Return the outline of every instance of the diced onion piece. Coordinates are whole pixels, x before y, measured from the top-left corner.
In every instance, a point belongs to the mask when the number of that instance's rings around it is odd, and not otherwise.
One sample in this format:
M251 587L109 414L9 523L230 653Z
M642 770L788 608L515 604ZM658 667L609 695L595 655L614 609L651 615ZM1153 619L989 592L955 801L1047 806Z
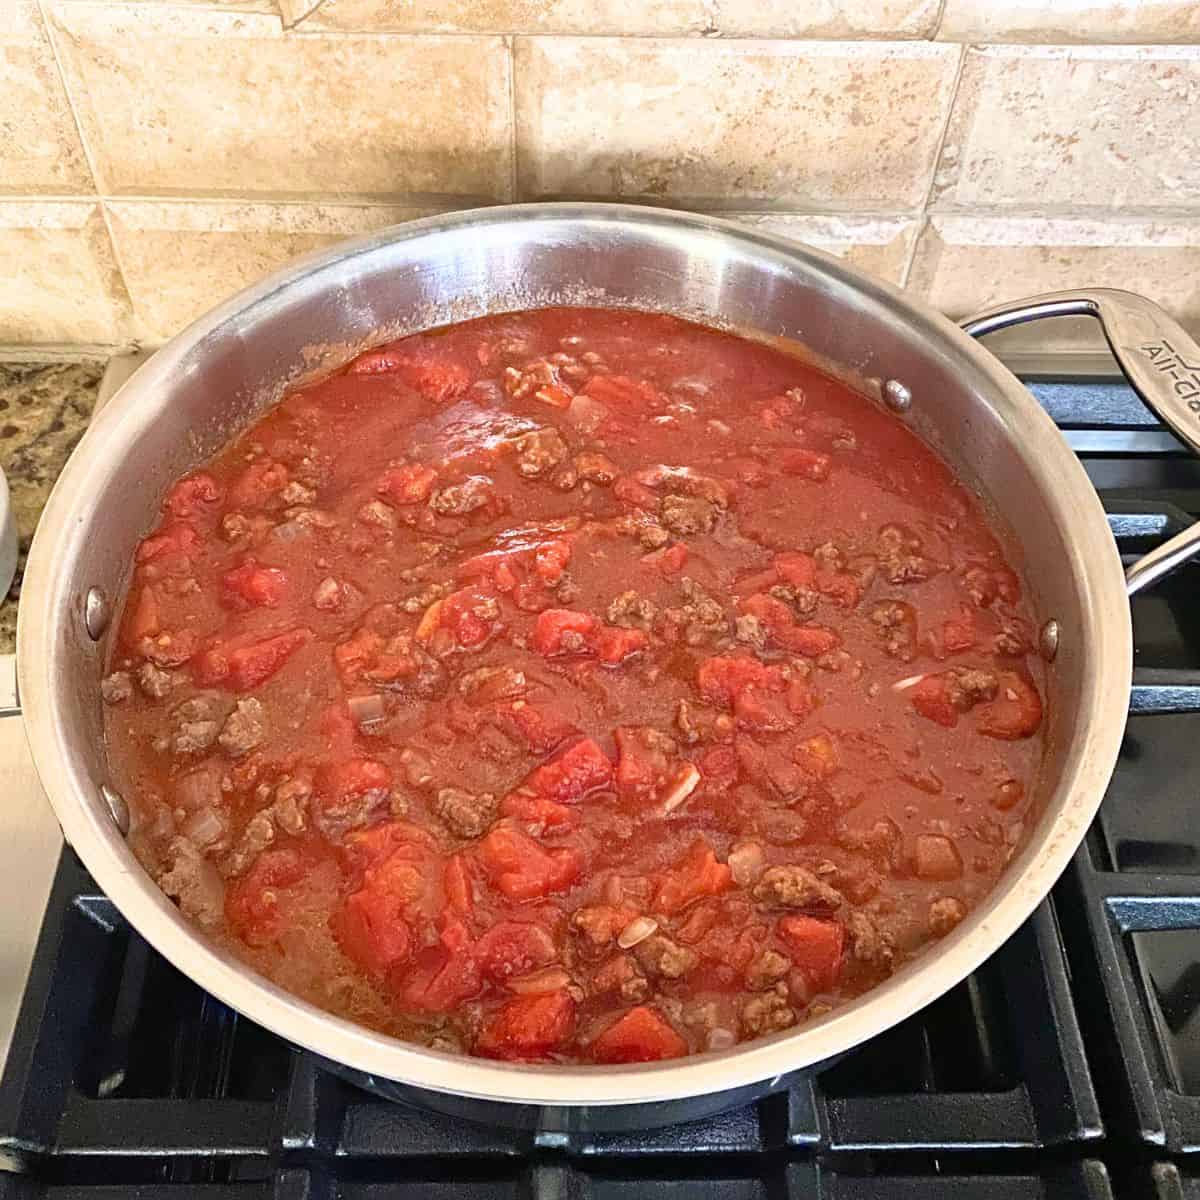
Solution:
M593 433L610 417L610 412L605 404L586 394L577 394L564 414L567 421L585 433Z
M521 994L549 992L568 988L572 982L571 976L563 968L551 966L517 977L508 979L505 984L510 991Z
M902 692L918 684L926 677L927 673L921 673L907 677L896 682L891 685L893 691Z
M701 773L695 765L689 762L684 766L664 797L662 802L663 812L669 813L682 804L701 782Z
M386 715L383 697L375 693L351 697L346 703L352 718L360 728L377 723L383 720Z
M622 949L630 949L648 938L658 930L658 922L652 918L643 916L634 919L622 930L617 939L618 946Z
M416 787L424 787L433 781L432 763L428 755L412 747L406 747L399 755L407 782Z
M730 1030L723 1027L716 1027L709 1031L706 1040L706 1048L710 1051L719 1051L729 1049L737 1043L737 1036Z
M226 833L225 822L217 811L210 807L204 807L191 814L182 826L181 832L196 846L203 849L220 840Z
M736 845L728 854L727 861L734 883L741 887L751 886L758 881L765 869L765 861L763 849L757 842L747 842Z

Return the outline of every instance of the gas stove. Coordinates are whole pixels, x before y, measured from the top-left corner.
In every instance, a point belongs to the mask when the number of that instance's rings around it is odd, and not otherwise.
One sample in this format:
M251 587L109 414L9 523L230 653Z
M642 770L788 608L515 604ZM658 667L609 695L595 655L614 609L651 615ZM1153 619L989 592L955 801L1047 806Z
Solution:
M45 882L19 848L35 844L42 863L54 852L41 797L18 737L0 740L0 770L8 812L0 824L21 890L9 885L4 988L21 1002L0 1091L0 1199L136 1196L141 1200L356 1200L380 1197L552 1200L817 1198L821 1200L1200 1199L1200 821L1196 796L1200 760L1200 569L1190 566L1133 602L1137 663L1132 710L1120 762L1097 821L1057 889L1000 952L949 994L829 1069L751 1106L693 1125L622 1135L567 1134L552 1124L525 1132L477 1126L390 1103L357 1090L198 989L140 940L65 848L58 862L26 981L23 964L42 910ZM1029 358L1013 364L1066 434L1103 498L1122 553L1132 560L1200 515L1200 467L1104 364L1080 359L1068 370Z

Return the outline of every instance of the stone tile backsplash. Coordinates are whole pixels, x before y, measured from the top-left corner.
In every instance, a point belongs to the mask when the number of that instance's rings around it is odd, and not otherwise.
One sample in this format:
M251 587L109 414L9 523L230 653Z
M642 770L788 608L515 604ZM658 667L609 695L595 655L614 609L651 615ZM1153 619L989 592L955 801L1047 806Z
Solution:
M956 316L991 302L1051 288L1096 284L1142 290L1200 332L1200 4L1191 0L614 0L0 0L0 345L113 347L161 343L206 309L297 255L419 215L482 204L557 198L616 199L706 210L834 253ZM1089 327L1071 326L1065 345L1099 338Z

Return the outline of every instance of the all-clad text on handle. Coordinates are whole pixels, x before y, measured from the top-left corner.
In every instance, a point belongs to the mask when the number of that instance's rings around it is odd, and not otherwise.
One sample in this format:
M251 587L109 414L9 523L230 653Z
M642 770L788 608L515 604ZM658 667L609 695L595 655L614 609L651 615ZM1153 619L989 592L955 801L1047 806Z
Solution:
M1159 305L1137 294L1117 289L1096 288L1050 293L994 306L961 322L963 330L976 338L1008 327L1048 317L1065 316L1091 316L1098 320L1121 370L1137 394L1192 451L1200 455L1200 345ZM1129 567L1126 573L1128 593L1136 594L1200 552L1200 522L1167 541Z

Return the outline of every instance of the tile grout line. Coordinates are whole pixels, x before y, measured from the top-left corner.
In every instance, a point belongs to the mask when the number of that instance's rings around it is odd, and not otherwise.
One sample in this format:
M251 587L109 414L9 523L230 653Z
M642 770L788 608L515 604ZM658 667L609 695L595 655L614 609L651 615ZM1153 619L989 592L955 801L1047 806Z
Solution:
M813 207L757 208L741 202L734 204L695 203L686 199L678 201L681 210L729 217L906 220L919 221L932 216L987 221L1061 221L1119 227L1147 223L1196 223L1200 208L1192 204L1123 206L1118 210L1096 205L1062 204L1034 206L1010 206L1001 204L935 205L929 208L817 208ZM367 196L323 194L281 196L273 193L188 193L24 192L0 193L0 211L7 205L131 204L170 207L258 208L441 209L448 211L503 203L494 197L477 194L403 194L383 199ZM575 195L570 199L601 202L617 201L620 197Z
M324 4L326 0L314 0L304 12L293 21L289 22L286 18L281 4L277 2L277 14L280 20L282 34L298 30L300 25L309 20Z
M47 11L46 0L36 0L36 5L54 61L56 70L92 180L95 195L124 298L124 319L121 323L126 334L125 344L136 344L134 333L136 322L133 300L122 259L113 230L109 212L99 186L101 175L97 168L97 161L85 132L74 93L68 82L59 49L57 31Z
M519 146L518 148L516 85L517 56L516 51L517 34L505 34L504 39L507 51L508 76L507 80L510 152L509 175L509 203L515 203L521 201L518 164Z
M928 41L936 41L941 31L944 20L948 0L939 0L938 9Z
M927 189L920 211L919 227L914 237L902 271L900 287L907 290L922 238L930 226L930 210L940 165L957 104L966 62L966 57L969 47L964 44L959 47L959 57L947 106L946 115L933 157Z

